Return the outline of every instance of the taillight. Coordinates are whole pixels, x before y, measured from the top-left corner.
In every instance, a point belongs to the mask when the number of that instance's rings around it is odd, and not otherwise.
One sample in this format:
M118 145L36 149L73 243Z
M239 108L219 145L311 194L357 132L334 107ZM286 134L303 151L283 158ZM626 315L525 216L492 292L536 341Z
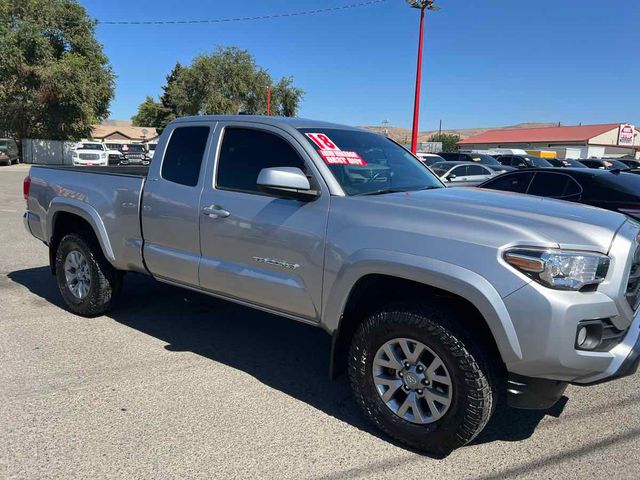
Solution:
M31 183L31 179L29 175L24 178L23 185L23 195L24 199L28 207L28 200Z

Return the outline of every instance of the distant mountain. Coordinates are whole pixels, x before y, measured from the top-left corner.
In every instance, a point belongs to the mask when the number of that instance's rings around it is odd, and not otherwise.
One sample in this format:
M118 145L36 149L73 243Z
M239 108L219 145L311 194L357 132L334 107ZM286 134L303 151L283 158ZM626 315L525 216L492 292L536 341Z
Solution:
M557 126L557 123L531 122L508 126L485 128L449 129L443 129L442 133L459 135L463 139L483 133L490 130L513 129L535 128L552 127ZM387 130L390 138L401 143L409 143L411 139L411 130L406 128L390 126L386 127L378 126L363 126L363 128L382 134ZM438 133L437 129L436 131L424 131L419 133L418 138L419 143L427 140L431 134Z

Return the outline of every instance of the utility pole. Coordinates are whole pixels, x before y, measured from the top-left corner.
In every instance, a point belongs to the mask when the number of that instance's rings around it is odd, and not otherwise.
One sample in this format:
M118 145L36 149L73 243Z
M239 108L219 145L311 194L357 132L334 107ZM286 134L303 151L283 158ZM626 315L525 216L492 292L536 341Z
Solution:
M271 93L270 84L268 84L267 87L267 115L270 116L271 114Z
M418 50L415 91L413 119L411 149L412 153L416 154L417 148L417 144L419 117L420 90L421 86L422 60L424 25L424 17L425 9L434 11L440 9L440 7L433 5L436 0L405 0L412 7L420 10L420 18Z
M382 122L384 135L387 136L389 135L388 124L391 122L387 119L384 119Z

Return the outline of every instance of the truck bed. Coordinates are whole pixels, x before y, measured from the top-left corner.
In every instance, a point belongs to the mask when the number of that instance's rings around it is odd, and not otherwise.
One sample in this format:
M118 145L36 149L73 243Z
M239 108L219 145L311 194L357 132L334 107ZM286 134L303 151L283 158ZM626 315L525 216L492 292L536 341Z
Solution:
M142 258L142 236L140 218L140 205L143 189L148 171L148 167L137 166L91 167L69 166L34 166L30 170L31 185L28 203L28 215L25 219L31 234L48 244L54 234L53 227L57 215L67 212L80 216L92 226L107 258L118 269L146 272Z
M149 166L93 166L89 167L83 166L67 166L45 165L34 165L34 167L43 168L47 168L65 171L70 171L87 173L98 174L121 175L128 176L147 177L149 169Z

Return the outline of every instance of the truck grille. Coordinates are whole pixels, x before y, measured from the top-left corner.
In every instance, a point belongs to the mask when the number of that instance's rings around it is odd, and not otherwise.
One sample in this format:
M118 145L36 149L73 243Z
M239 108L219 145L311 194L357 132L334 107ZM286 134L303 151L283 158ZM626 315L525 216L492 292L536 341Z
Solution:
M144 158L144 154L128 154L127 153L126 158L131 159L140 159Z
M640 302L640 245L637 245L633 255L633 259L627 284L625 295L626 298L633 311L635 312Z
M79 156L80 159L85 160L99 160L99 154L89 153L80 153Z

